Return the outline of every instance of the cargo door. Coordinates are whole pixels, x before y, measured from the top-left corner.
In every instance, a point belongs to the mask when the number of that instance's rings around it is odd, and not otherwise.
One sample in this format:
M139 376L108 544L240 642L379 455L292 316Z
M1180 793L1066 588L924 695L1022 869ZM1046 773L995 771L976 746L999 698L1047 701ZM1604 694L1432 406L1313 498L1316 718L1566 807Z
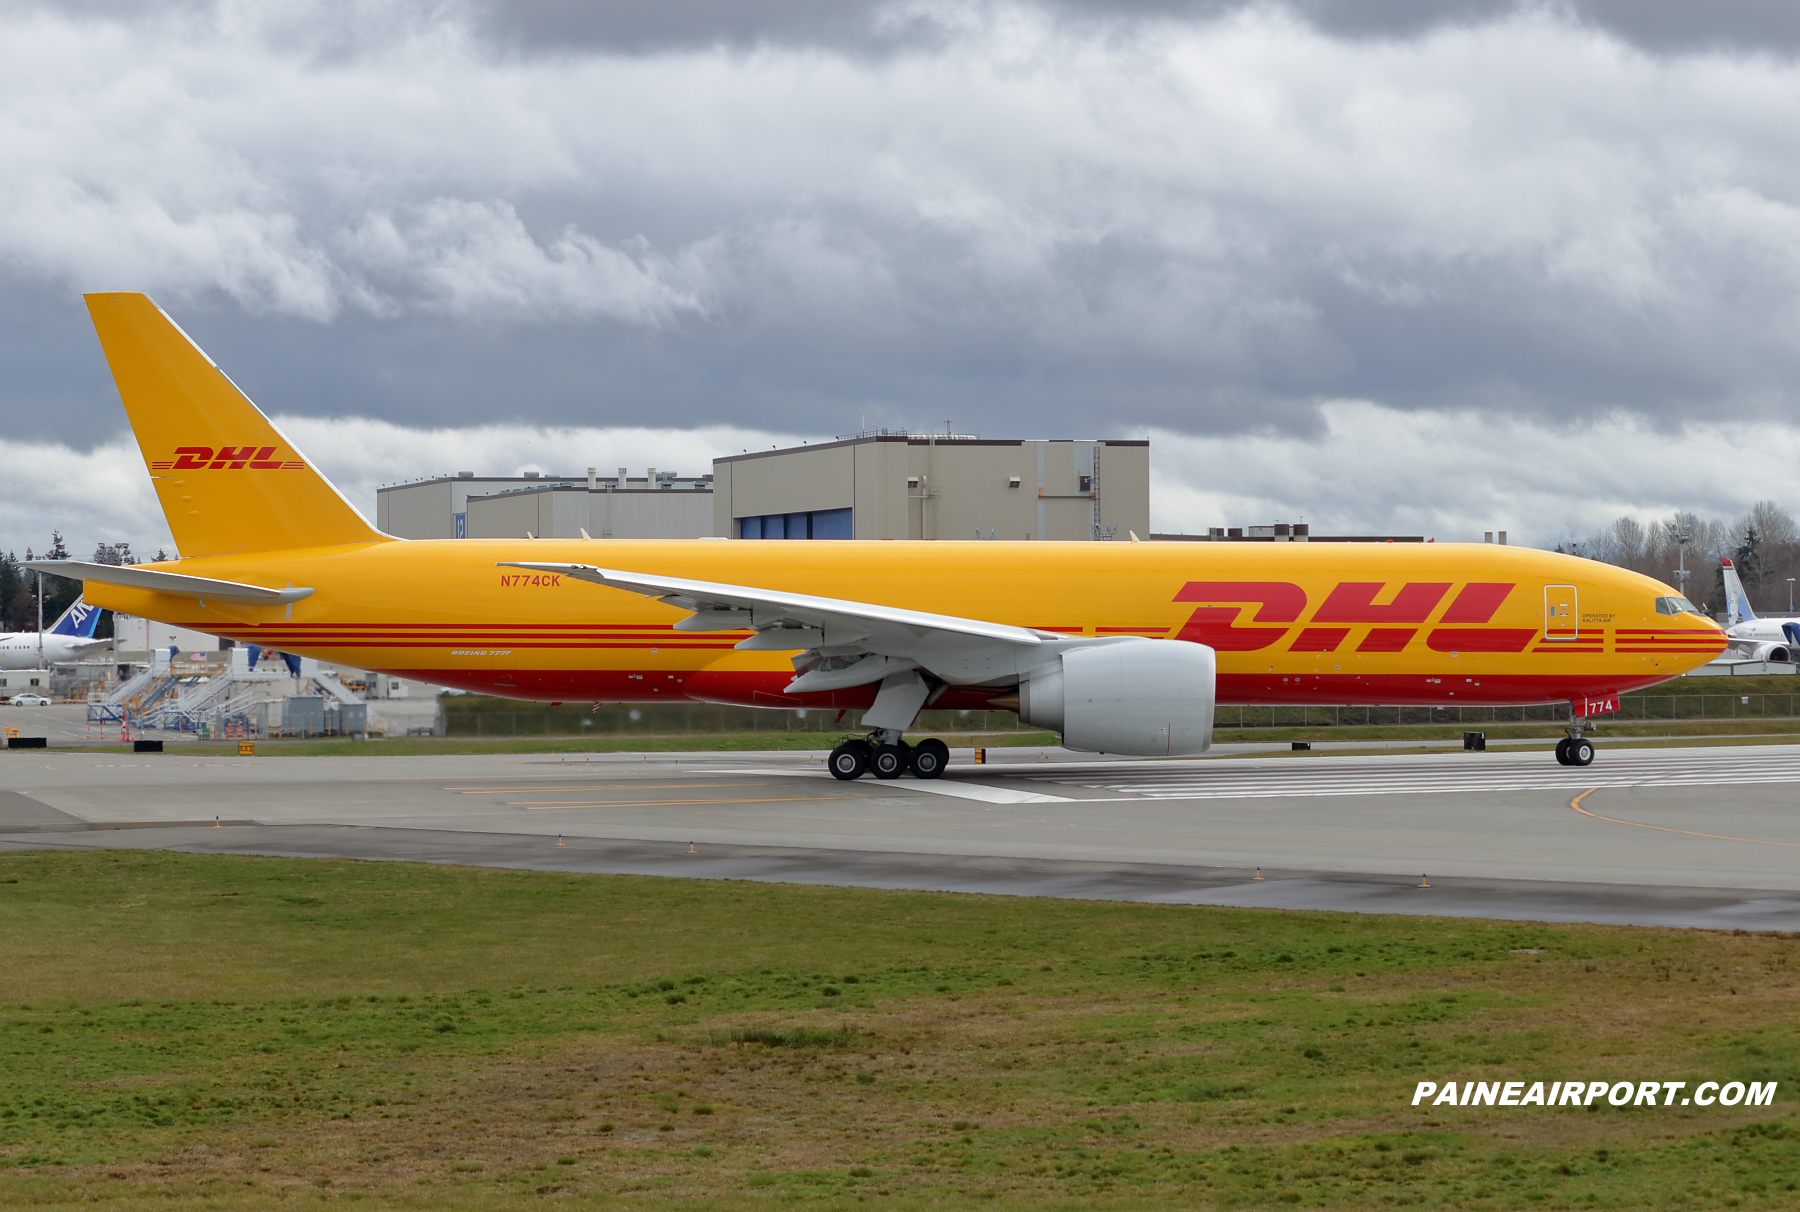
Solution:
M1573 641L1578 639L1579 624L1577 590L1573 585L1552 585L1545 587L1545 611L1544 638L1548 641Z

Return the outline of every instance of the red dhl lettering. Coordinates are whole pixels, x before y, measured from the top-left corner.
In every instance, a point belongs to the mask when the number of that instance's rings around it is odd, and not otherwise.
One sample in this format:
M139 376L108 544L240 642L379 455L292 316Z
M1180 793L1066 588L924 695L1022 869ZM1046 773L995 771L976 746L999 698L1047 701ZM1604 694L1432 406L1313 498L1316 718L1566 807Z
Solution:
M277 446L247 446L223 446L216 449L206 446L182 446L175 449L173 459L167 462L155 462L152 469L187 470L236 470L246 468L264 470L305 467L301 461L289 461L276 457Z
M1195 610L1176 638L1202 644L1224 652L1256 651L1271 646L1287 634L1287 626L1244 628L1234 626L1245 604L1259 606L1254 622L1290 624L1298 620L1307 603L1305 591L1298 585L1282 582L1192 582L1181 588L1174 600L1178 602L1209 602L1233 604L1224 606L1204 605Z
M1347 582L1336 584L1285 651L1307 653L1337 652L1350 637L1353 627L1317 624L1374 624L1355 646L1358 653L1399 653L1422 635L1432 652L1524 652L1538 635L1538 628L1495 628L1486 626L1516 587L1514 583L1470 582L1453 597L1434 628L1421 628L1451 589L1452 583L1404 583L1387 603L1376 601L1388 587L1383 582ZM1256 608L1248 624L1291 624L1299 622L1307 607L1307 595L1299 585L1285 582L1190 582L1176 594L1174 601L1201 603L1177 633L1176 639L1205 644L1223 652L1249 652L1269 648L1292 633L1292 626L1239 626L1246 607ZM1416 624L1409 627L1383 624Z
M1427 640L1427 646L1435 652L1520 652L1530 645L1539 633L1535 628L1516 629L1475 627L1440 627L1433 630Z
M1326 653L1334 651L1348 637L1350 629L1346 627L1330 628L1307 627L1301 631L1300 635L1290 647L1289 652L1315 652Z
M1314 615L1312 623L1331 623L1423 624L1450 587L1449 583L1406 583L1389 604L1375 604L1374 599L1386 586L1380 582L1349 582L1337 585Z
M1391 628L1373 627L1357 648L1358 653L1392 653L1404 651L1407 645L1417 633L1418 628Z
M1440 620L1440 624L1487 624L1516 585L1509 583L1490 583L1472 582L1464 586Z

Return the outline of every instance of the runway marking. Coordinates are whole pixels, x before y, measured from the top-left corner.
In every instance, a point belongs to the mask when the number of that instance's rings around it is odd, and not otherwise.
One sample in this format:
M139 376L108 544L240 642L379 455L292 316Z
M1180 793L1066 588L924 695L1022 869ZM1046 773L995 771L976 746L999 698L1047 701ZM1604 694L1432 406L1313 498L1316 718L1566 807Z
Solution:
M1005 805L1042 803L1046 804L1099 803L1115 804L1132 802L1113 798L1085 798L1051 795L995 786L987 782L950 776L937 780L878 781L878 785L885 782L897 790L911 791ZM834 777L827 771L797 770L789 773L794 776ZM723 772L732 774L761 773L732 770ZM998 774L993 777L1013 777L1005 774Z
M1231 799L1494 792L1545 790L1573 791L1584 785L1603 787L1694 787L1728 785L1800 783L1800 747L1784 746L1779 753L1748 753L1740 748L1713 753L1665 750L1613 751L1603 758L1614 771L1539 769L1540 756L1528 753L1468 758L1447 756L1351 758L1261 763L1249 768L1209 764L1200 769L1120 771L1117 775L1100 772L1022 771L1010 777L1054 781L1066 785L1108 790L1148 799Z
M624 787L633 790L693 789L708 789L736 787L765 786L765 783L740 783L724 784L713 782L702 784L670 784L630 785L626 779L595 786L565 786L557 784L542 784L520 787L488 787L484 788L447 786L441 789L465 795L519 793L553 790L571 792L602 791L617 787Z
M1755 844L1762 844L1800 848L1800 843L1755 839L1685 830L1654 825L1601 815L1581 807L1581 801L1599 788L1590 788L1571 800L1570 807L1581 814L1600 820L1654 830L1720 840L1730 840Z
M994 786L988 783L954 780L915 781L903 785L905 790L999 804L1069 803L1120 802L1116 800L1091 800L1075 799Z
M559 809L651 806L774 803L861 798L844 796L823 796L819 797L787 797L728 799L685 799L601 801L586 803L547 803L508 801L506 806L518 806L530 809Z

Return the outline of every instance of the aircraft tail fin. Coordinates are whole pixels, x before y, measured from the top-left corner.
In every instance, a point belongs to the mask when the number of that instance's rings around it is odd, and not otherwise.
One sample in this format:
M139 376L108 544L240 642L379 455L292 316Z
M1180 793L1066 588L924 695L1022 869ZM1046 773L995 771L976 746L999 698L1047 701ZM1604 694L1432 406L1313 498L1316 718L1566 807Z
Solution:
M88 605L79 597L48 630L48 634L92 639L100 618L101 608Z
M1724 556L1721 570L1727 601L1727 627L1734 626L1742 622L1758 620L1749 603L1740 579L1731 559Z
M183 557L374 542L387 538L373 528L170 318L143 293L104 293L85 296L90 313L177 547Z

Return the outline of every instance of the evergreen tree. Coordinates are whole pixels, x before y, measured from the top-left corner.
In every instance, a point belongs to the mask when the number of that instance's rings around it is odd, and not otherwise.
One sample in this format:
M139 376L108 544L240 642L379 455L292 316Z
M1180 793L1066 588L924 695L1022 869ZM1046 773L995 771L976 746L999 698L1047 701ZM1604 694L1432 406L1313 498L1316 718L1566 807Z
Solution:
M43 624L47 629L81 596L82 581L45 574L42 578L43 606ZM41 558L61 560L70 558L61 532L53 531L52 547ZM32 607L32 617L26 629L35 630L38 624L35 602ZM38 575L33 573L30 588L35 595L38 584Z
M0 559L0 631L25 630L24 614L30 602L30 594L16 556L10 552Z
M1753 603L1760 600L1768 571L1759 549L1761 536L1754 524L1745 527L1743 542L1734 551L1734 563L1747 594Z

